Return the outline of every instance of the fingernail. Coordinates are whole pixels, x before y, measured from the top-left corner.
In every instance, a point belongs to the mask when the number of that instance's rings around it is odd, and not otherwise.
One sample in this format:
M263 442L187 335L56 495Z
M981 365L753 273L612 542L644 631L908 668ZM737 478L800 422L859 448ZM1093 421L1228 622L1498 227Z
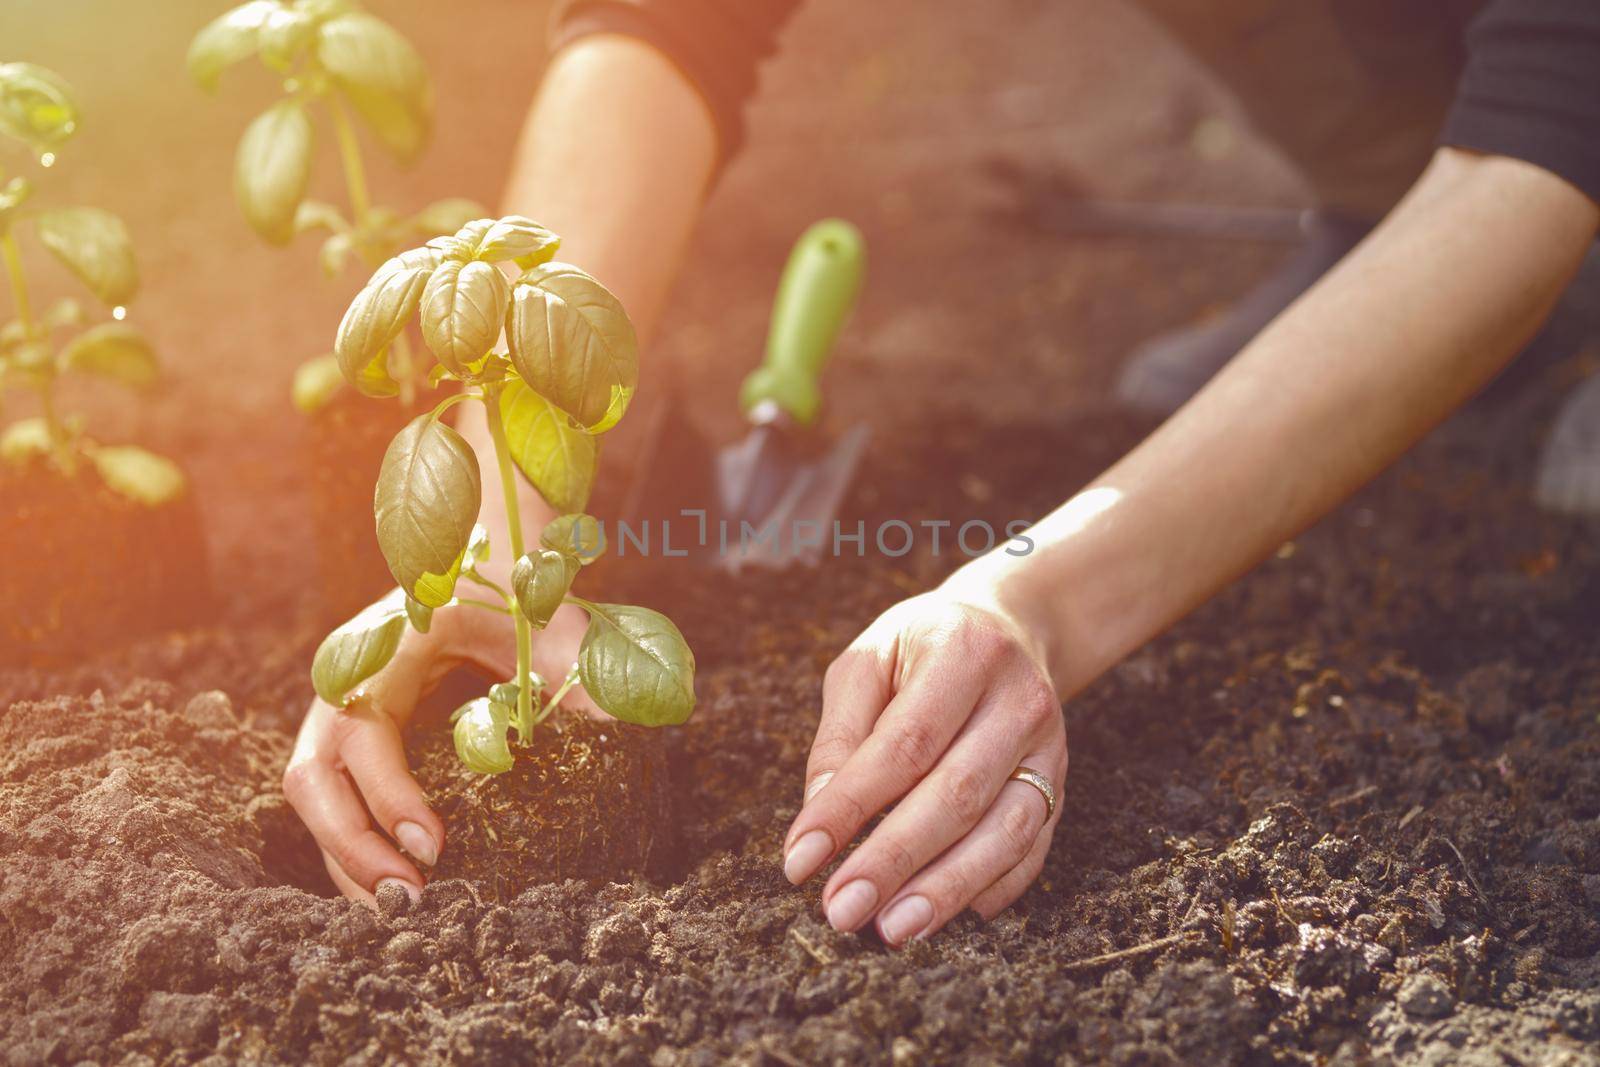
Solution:
M420 898L421 890L409 882L402 879L392 877L379 880L375 891L380 892L386 887L391 885L401 887L413 903L417 902Z
M864 922L877 902L879 894L875 885L866 879L858 879L848 883L837 892L827 906L826 913L829 923L836 931L845 932L853 930Z
M793 884L798 885L815 873L827 860L833 850L833 843L825 830L817 829L804 834L791 848L784 861L784 875Z
M833 777L833 772L827 772L820 775L807 787L804 798L804 803L808 803Z
M898 945L918 935L930 925L933 919L933 907L928 899L920 895L914 895L902 899L890 906L878 920L880 934L890 945Z
M394 832L399 843L413 856L427 866L433 866L437 860L437 846L432 836L418 824L404 820L396 825Z

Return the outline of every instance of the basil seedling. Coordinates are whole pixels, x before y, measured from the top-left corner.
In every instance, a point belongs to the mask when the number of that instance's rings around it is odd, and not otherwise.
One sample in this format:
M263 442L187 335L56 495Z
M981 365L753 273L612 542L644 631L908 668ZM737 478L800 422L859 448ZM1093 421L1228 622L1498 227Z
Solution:
M694 711L694 658L677 627L662 614L637 606L593 603L570 592L576 578L604 549L602 525L583 512L593 482L599 437L625 414L638 378L636 332L617 298L577 267L553 261L560 238L528 218L471 220L454 234L401 253L382 265L350 306L338 330L334 355L346 381L367 396L395 396L398 388L392 354L411 321L419 318L425 344L438 361L429 379L458 382L462 388L396 434L380 466L374 504L378 541L399 590L329 634L316 653L311 676L319 696L338 707L393 657L407 626L426 633L434 609L456 604L510 615L516 627L517 676L458 710L453 721L457 753L470 770L501 774L514 764L507 734L513 730L522 744L579 681L597 705L623 721L653 726L682 723ZM494 446L514 565L509 589L479 572L491 549L477 521L483 490L476 456L465 440L440 417L461 401L483 403ZM562 603L586 610L590 621L574 668L553 692L530 668L532 631L544 628ZM538 547L525 544L517 506L518 471L563 515L542 531ZM513 261L522 271L514 282L495 264ZM484 590L479 598L458 595L463 580Z
M138 287L138 274L128 230L117 216L96 207L33 207L34 183L21 174L11 175L0 164L0 256L12 295L14 318L0 326L0 390L25 389L36 394L40 415L14 421L0 435L0 459L17 464L43 458L62 474L73 475L86 460L110 489L135 502L157 507L181 495L186 483L175 463L133 446L105 446L84 435L82 418L60 414L57 395L59 378L70 372L89 374L140 390L153 384L159 375L155 351L144 335L122 321ZM25 146L43 169L53 166L60 147L77 132L80 116L69 87L53 72L30 63L0 63L0 134ZM62 299L36 314L17 238L28 232L110 310L110 319L91 325L77 300Z
M215 19L196 35L187 54L190 75L205 91L215 91L224 69L253 55L282 80L282 97L250 123L237 146L235 194L247 222L264 240L281 247L303 232L326 231L319 258L324 272L333 278L355 260L369 273L409 243L453 231L486 212L473 201L456 198L440 200L409 217L371 202L364 163L351 114L359 117L398 163L409 164L419 156L432 131L433 90L420 56L403 35L352 0L250 0ZM317 139L315 115L324 115L334 134L345 181L349 209L306 197ZM296 373L292 392L295 405L307 415L327 405L343 382L331 353L305 362ZM407 340L400 336L391 355L397 389L409 398L415 387L414 363Z

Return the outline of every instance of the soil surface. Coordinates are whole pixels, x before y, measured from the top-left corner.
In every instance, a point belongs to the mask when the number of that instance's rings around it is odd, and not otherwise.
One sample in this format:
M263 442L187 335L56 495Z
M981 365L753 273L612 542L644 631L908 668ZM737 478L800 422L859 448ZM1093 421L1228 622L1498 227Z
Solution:
M128 635L193 625L210 617L214 609L205 538L194 496L188 491L157 507L134 501L111 490L86 461L69 475L40 459L22 463L0 463L0 604L0 668L36 665L71 665L121 643Z
M61 668L0 669L0 1063L568 1063L1600 1063L1600 545L1595 526L1538 515L1525 489L1538 444L1561 393L1596 364L1590 323L1568 319L1518 371L1335 515L1065 707L1072 760L1060 830L1039 882L991 924L965 915L934 940L899 951L825 927L813 889L789 887L778 867L829 660L877 613L960 563L951 551L836 559L813 573L727 578L685 568L611 568L604 595L669 610L697 653L701 707L687 727L658 734L671 786L670 863L627 878L547 881L497 893L439 876L416 903L386 892L377 912L337 898L279 786L322 630L308 495L293 473L301 425L286 399L294 365L325 349L355 278L323 284L309 247L282 254L253 243L229 201L232 142L266 94L260 79L236 78L212 101L182 82L182 49L214 3L92 4L0 10L10 56L51 64L78 86L98 148L60 163L62 201L101 201L127 215L142 249L146 291L133 314L158 339L174 384L148 406L85 393L97 432L181 456L193 471L223 601L204 627L144 633L130 645ZM846 512L850 522L1036 518L1113 459L1147 428L1103 413L1105 386L1130 344L1229 301L1282 251L1238 242L1068 241L1007 226L1027 205L990 203L995 160L1069 171L1106 196L1295 204L1299 191L1221 97L1146 24L1114 4L1003 0L993 29L940 5L818 0L796 24L755 113L750 149L722 179L651 366L673 365L709 432L734 432L734 389L761 340L767 300L792 237L822 213L855 217L873 245L872 282L831 375L832 422L871 419L874 442ZM446 19L417 0L377 6L422 44L441 90L440 143L415 173L372 169L388 201L493 195L531 86L543 5L474 0ZM638 416L616 433L607 461L624 474Z
M486 776L468 772L456 754L448 724L420 724L411 731L409 758L429 802L444 822L449 846L429 874L432 879L462 878L470 882L484 900L506 904L530 884L578 879L623 881L640 874L668 880L677 874L671 786L662 733L559 711L537 729L529 745L512 745L515 767L504 775Z

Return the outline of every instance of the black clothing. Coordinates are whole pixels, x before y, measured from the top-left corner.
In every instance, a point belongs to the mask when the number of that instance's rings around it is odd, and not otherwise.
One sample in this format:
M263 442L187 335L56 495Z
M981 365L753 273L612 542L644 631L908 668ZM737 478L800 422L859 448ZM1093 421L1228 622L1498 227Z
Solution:
M1382 0L1370 10L1391 21L1402 7L1411 21L1432 19L1454 47L1465 14L1477 13L1464 34L1465 65L1439 141L1444 144L1523 159L1561 176L1600 203L1600 0L1427 0L1423 3ZM552 48L593 33L622 33L649 41L677 65L705 98L717 125L722 159L733 156L743 140L743 107L756 90L759 65L776 51L779 33L804 0L568 0L556 16ZM1367 4L1340 4L1342 22L1358 23ZM1386 36L1380 21L1375 38Z

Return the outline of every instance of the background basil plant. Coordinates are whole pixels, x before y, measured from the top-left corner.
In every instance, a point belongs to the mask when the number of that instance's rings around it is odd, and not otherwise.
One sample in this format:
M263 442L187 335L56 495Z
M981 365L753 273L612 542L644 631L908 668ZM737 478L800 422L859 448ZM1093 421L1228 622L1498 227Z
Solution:
M34 207L35 184L22 174L7 175L4 156L0 156L0 258L10 287L15 318L0 326L0 391L21 387L36 393L40 414L11 423L0 435L0 460L20 464L42 459L69 477L86 461L112 491L138 503L156 507L180 496L186 487L183 475L172 461L134 446L106 446L85 435L81 418L61 415L57 400L58 380L68 372L89 374L134 388L147 388L159 378L155 352L145 337L122 320L140 282L127 229L118 217L94 206ZM45 169L54 164L57 150L77 132L81 119L69 88L55 73L31 63L0 63L0 149L15 143ZM64 297L36 314L17 239L27 232L85 285L110 312L110 318L92 326L77 300Z
M400 33L350 0L252 0L216 18L195 36L187 56L191 77L207 92L215 90L224 69L253 55L282 80L283 97L250 123L237 146L235 195L250 226L270 244L285 245L302 232L326 231L319 261L330 278L355 259L368 273L411 242L452 231L486 212L470 199L443 199L408 217L372 203L351 112L360 118L397 162L408 164L418 158L432 131L433 89L420 55ZM336 139L348 197L348 214L333 204L305 198L315 152L317 112L325 116ZM343 382L332 354L309 360L296 372L293 401L308 414L326 405ZM418 370L405 336L396 338L391 359L400 390L409 397Z
M335 706L345 706L355 688L391 660L407 625L426 633L434 610L452 603L509 614L515 620L518 674L455 712L455 749L470 770L493 774L512 768L508 730L523 743L577 681L600 707L623 721L652 726L682 723L694 711L693 656L675 625L658 612L635 606L593 603L570 593L574 579L603 549L602 525L582 512L594 478L599 436L618 422L630 402L638 375L635 331L619 301L597 281L574 266L553 261L560 238L533 221L514 216L473 222L384 262L352 303L339 327L334 353L345 380L369 397L400 394L392 356L410 321L420 313L422 336L437 361L429 380L459 382L462 389L399 431L386 451L373 501L379 543L399 590L330 633L316 654L311 674L317 693ZM515 562L510 590L478 572L491 549L478 517L482 490L477 459L465 440L440 418L452 405L470 400L483 403L494 444ZM575 667L552 694L531 668L531 637L564 602L583 607L591 619ZM543 531L537 549L525 545L517 507L515 479L519 470L562 515ZM456 595L463 580L479 586L488 598ZM513 261L522 271L514 282L496 264Z

